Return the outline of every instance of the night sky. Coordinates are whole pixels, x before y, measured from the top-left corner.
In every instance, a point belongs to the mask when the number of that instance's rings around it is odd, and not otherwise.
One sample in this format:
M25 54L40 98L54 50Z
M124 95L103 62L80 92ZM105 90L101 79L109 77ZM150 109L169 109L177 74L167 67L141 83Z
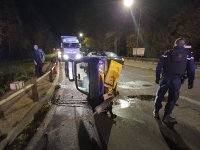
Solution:
M181 28L180 24L185 24L185 18L181 16L185 16L189 19L193 19L189 15L187 16L189 10L196 8L199 6L199 0L150 0L135 0L130 12L127 8L124 7L123 0L57 0L34 0L35 7L38 11L44 18L46 22L48 22L51 27L51 31L56 39L60 39L60 35L69 35L78 36L80 32L86 32L83 28L87 28L88 33L90 33L89 37L92 37L96 39L101 36L105 35L110 32L115 31L119 31L124 32L125 36L124 37L131 33L137 33L139 13L139 6L142 9L141 14L141 20L140 24L141 34L143 30L144 37L143 38L144 43L141 43L141 45L147 44L147 40L150 45L159 40L154 40L158 37L162 37L163 31L160 29L165 28L166 32L170 32L168 39L172 41L171 36L174 41L174 38L181 34L177 28L177 26ZM76 12L79 12L79 16L82 9L88 9L91 14L84 15L82 21L87 23L77 24L80 26L77 26L76 19ZM184 28L190 30L183 34L186 38L191 36L186 33L192 33L188 26ZM179 19L183 20L178 23L178 22ZM182 15L178 18L179 13ZM89 32L88 28L92 28ZM186 7L188 10L184 10ZM191 10L191 16L193 15ZM152 44L155 45L160 45L158 44Z
M86 5L90 5L91 4L91 0L36 0L35 3L36 7L40 13L41 13L51 26L52 31L55 35L60 37L62 35L76 35L80 32L82 32L76 27L75 22L75 12L82 8Z
M92 8L93 6L97 4L94 4L94 0L36 0L34 1L36 9L42 14L51 27L51 31L57 36L64 35L78 35L79 32L81 32L79 28L78 29L75 23L75 12L85 8L88 7ZM128 14L129 16L131 12L122 12L122 10L120 10L123 6L123 0L111 0L109 1L100 1L98 4L98 8L100 9L104 9L106 7L110 9L110 11L113 11L113 17L117 17L115 18L118 19L119 23L126 22L127 24L130 20L130 16L126 17L129 18L129 19L126 19L124 15ZM152 11L149 9L155 9L153 5L156 3L163 1L161 0L152 0L151 3L147 2L146 2L144 6L143 2L144 0L137 1L133 2L137 4L133 10L134 10L133 14L134 14L138 15L139 9L140 8L136 7L138 2L143 8L142 13L143 17L154 17L152 16L151 16L147 13L146 15L145 11ZM118 13L114 10L116 5L114 4L119 4L121 8L117 8ZM155 8L158 10L161 8L157 7ZM171 4L171 3L168 4L169 8ZM162 8L160 11L164 11ZM106 11L102 13L108 13ZM97 15L98 17L98 11L97 13L96 17Z
M2 52L2 56L7 57L11 57L20 52L22 53L31 47L35 42L47 49L51 49L51 47L58 47L60 43L60 36L68 35L69 36L78 36L81 31L83 34L84 44L92 49L104 51L112 49L123 51L123 54L131 55L131 48L136 46L137 41L140 47L145 47L147 50L147 57L154 57L160 54L166 47L170 49L172 41L181 36L186 38L189 44L191 44L197 50L193 52L199 57L199 29L200 1L198 0L135 0L133 5L129 8L125 7L122 0L17 0L0 0L0 25L2 28ZM9 52L5 50L8 49L13 50ZM12 44L11 44L7 41L12 41Z
M97 13L104 13L107 18L107 13L110 13L107 11L113 12L113 17L118 20L120 24L121 24L124 19L124 22L128 23L132 20L130 20L130 16L130 12L123 12L123 15L119 14L120 13L121 13L117 7L117 13L116 10L116 5L120 5L120 7L124 7L123 2L122 0L118 0L104 1L100 1L97 5L96 3L98 2L91 0L36 0L34 1L36 9L41 13L50 25L51 27L51 31L55 34L53 35L59 37L62 35L78 35L81 31L82 33L81 29L78 28L75 23L75 13L82 9L89 8L97 7L101 11L95 10L94 15L95 13L96 19L99 14ZM128 14L129 16L127 16L129 20L127 19L123 16ZM105 8L109 8L106 12ZM99 23L101 23L101 20L99 20Z

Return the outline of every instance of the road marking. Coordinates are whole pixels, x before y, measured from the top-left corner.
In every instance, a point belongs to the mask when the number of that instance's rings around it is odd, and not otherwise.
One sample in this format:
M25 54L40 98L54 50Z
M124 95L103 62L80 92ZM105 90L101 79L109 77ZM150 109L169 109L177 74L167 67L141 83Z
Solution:
M200 106L200 102L197 101L187 97L181 96L179 97L182 98L184 100L192 103Z

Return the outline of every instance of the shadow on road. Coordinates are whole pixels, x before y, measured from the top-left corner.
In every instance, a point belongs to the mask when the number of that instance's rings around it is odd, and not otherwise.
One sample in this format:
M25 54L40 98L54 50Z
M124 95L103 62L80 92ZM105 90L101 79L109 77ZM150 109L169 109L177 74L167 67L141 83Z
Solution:
M165 123L160 120L160 118L155 120L157 121L157 122L159 126L160 131L169 148L172 150L190 150L192 149L187 146L189 145L187 145L179 134L179 132L178 134L174 128L174 125L178 123L176 122L169 122Z
M79 132L78 130L78 135L80 150L101 150L101 148L97 141L96 141L93 137L91 141L89 134L88 135L88 131L85 126L82 120L80 123Z
M116 123L116 121L115 121L107 116L108 115L98 114L100 115L95 115L94 118L98 133L102 147L102 150L107 150L108 143L110 135L111 129L112 129L112 125Z

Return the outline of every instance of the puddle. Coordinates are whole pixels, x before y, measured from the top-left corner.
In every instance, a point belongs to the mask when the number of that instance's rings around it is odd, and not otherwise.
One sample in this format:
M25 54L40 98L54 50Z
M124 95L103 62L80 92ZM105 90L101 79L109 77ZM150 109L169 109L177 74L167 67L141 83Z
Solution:
M144 81L132 81L128 82L119 82L117 83L117 87L123 88L126 89L140 89L149 88L153 86L154 85L150 82Z
M146 101L154 101L155 99L155 95L130 95L128 96L124 96L124 99L118 99L114 102L114 106L116 107L123 108L131 107L131 104L135 104L139 103L139 100ZM163 101L167 101L167 97L164 97Z
M135 99L149 101L154 101L155 99L155 95L130 95L125 98L125 99L129 100L129 101L134 99L135 101ZM164 97L162 101L167 102L168 98L169 97L165 96Z
M150 101L154 101L155 97L155 95L131 95L127 96L127 99L136 99Z
M149 86L153 86L151 85L146 84L142 85L148 87Z
M124 108L130 107L131 104L135 104L139 102L138 100L154 101L155 97L155 95L130 95L128 96L124 96L124 99L117 99L114 104L115 107Z
M126 100L121 99L117 99L114 104L114 106L121 108L126 108L130 106L130 102Z

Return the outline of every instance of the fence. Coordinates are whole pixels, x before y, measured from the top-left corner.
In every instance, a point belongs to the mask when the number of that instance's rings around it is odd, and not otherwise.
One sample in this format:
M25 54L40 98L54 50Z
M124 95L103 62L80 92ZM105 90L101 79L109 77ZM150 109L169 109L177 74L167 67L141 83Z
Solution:
M4 104L13 98L24 92L30 88L32 88L32 97L33 101L37 101L39 100L38 96L37 83L38 82L44 78L48 75L49 75L49 81L52 82L53 82L53 73L57 73L56 72L58 68L57 67L59 66L55 65L53 66L52 66L50 70L43 75L42 77L38 78L33 77L33 78L30 79L31 84L30 84L19 90L5 99L1 100L0 102L0 106Z

